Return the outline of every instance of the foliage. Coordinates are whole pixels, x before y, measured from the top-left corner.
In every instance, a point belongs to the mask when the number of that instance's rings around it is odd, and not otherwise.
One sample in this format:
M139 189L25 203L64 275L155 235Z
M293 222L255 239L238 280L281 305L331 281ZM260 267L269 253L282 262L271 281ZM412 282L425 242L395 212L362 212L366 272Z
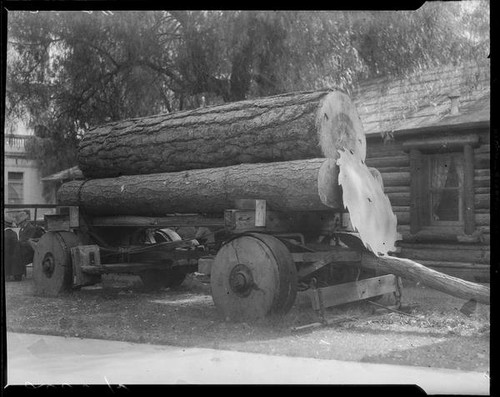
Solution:
M441 2L431 3L414 12L207 11L61 12L10 12L9 17L9 36L7 94L7 117L28 118L40 137L30 144L30 153L40 160L45 175L76 164L78 139L90 127L110 121L180 110L291 91L338 87L348 91L360 80L372 77L400 75L430 66L485 58L489 53L489 2Z

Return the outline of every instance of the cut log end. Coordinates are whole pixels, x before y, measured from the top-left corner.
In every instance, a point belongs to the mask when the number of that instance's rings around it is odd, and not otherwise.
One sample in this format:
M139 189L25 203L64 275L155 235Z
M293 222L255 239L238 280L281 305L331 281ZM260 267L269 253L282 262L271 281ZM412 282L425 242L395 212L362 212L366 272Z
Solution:
M323 204L331 208L336 209L342 208L342 199L338 183L339 169L334 159L326 159L319 169L318 174L318 194L320 199Z
M364 161L366 157L366 139L361 121L354 105L351 101L348 95L338 91L333 91L323 98L316 117L316 125L320 146L325 157L336 159L339 157L338 150L342 149L351 151L359 158Z

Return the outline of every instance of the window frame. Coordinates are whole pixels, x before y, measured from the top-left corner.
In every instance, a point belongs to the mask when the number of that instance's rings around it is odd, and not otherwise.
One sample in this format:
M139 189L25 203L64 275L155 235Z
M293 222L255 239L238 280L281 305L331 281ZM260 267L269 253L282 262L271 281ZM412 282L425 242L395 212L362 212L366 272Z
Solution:
M464 202L464 183L459 181L459 186L455 187L448 187L436 188L432 186L432 174L433 158L435 158L442 155L442 153L429 153L424 155L424 161L426 162L427 174L427 186L421 186L425 189L424 196L426 198L428 207L427 211L429 219L424 219L424 226L438 227L441 226L455 226L460 227L464 226L465 211ZM432 213L433 201L433 193L440 191L458 191L458 220L452 221L435 220ZM453 157L460 158L464 165L465 163L463 152L454 151L447 154ZM465 171L463 169L462 181L465 180Z
M7 176L7 200L9 204L24 204L24 172L14 171L8 171ZM20 198L15 199L11 196L10 191L11 187L16 193L20 193ZM13 178L14 174L20 175L20 178ZM20 191L14 189L14 186L20 187Z
M416 139L410 139L403 143L403 149L409 153L410 163L410 234L416 234L422 230L435 230L457 235L461 234L472 235L476 230L474 196L474 148L479 146L479 136L475 134L466 134L464 135L448 135L437 137L420 137ZM463 194L463 204L462 211L463 223L447 224L442 223L432 225L427 219L431 220L429 208L421 204L426 203L425 188L429 186L428 181L429 177L426 162L426 155L449 153L463 153L463 167L464 171L462 188Z

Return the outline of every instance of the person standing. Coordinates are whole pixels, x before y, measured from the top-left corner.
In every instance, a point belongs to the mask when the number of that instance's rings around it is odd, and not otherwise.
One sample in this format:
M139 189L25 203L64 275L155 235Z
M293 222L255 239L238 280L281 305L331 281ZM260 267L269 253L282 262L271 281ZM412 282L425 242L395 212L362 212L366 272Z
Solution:
M20 249L17 234L13 229L14 225L14 221L7 213L4 217L4 267L6 281L21 281L22 277L25 272L25 267L21 264Z
M20 256L22 265L24 268L24 272L26 269L26 265L30 264L33 260L34 252L33 248L29 241L31 239L35 239L40 237L43 233L35 226L29 220L28 213L27 215L24 211L18 219L18 224L20 227L19 234L19 238Z

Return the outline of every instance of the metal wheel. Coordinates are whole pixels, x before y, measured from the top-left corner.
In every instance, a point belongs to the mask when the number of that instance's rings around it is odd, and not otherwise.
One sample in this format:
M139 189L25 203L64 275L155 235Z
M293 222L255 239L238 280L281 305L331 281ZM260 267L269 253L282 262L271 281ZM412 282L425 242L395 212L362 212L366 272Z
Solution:
M70 249L78 245L79 241L78 237L73 233L69 232L47 232L39 240L34 254L33 265L33 274L35 290L35 295L56 296L61 293L71 290L73 283L73 274Z
M275 237L269 235L257 233L251 233L252 236L259 239L271 248L277 262L280 276L279 298L273 308L273 312L277 314L285 314L290 310L294 303L296 298L298 283L296 266L291 254L285 244Z
M211 272L211 286L214 303L221 314L232 321L251 321L262 318L271 313L284 313L289 310L295 300L297 289L297 278L295 265L290 253L281 241L271 236L254 233L237 237L222 246L216 256Z

